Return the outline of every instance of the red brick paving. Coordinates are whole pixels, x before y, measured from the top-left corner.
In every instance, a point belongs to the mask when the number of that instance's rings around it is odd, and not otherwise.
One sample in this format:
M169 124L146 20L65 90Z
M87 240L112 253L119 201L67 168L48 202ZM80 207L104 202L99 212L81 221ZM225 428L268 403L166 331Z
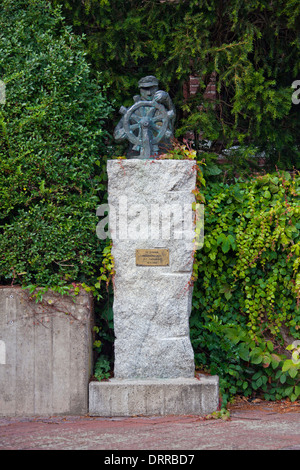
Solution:
M252 407L240 406L232 408L230 420L226 421L219 419L209 420L195 416L111 418L64 416L25 418L0 418L0 450L105 450L107 455L111 455L111 451L125 450L130 451L139 450L186 451L209 450L300 450L300 406L280 407L264 406Z

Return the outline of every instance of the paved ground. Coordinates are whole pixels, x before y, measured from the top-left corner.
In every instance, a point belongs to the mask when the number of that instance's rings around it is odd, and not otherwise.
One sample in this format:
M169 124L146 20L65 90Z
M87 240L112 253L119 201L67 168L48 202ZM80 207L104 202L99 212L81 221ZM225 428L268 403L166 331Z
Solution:
M182 459L193 459L187 455L197 454L196 450L300 450L300 403L274 405L264 402L257 404L240 404L231 408L231 418L226 421L219 419L206 419L195 416L170 417L158 417L106 418L94 417L64 416L25 418L0 418L0 450L104 450L99 459L111 459L107 463L120 464L121 453L116 451L126 451L121 455L129 456L142 455L134 452L139 450L154 451L170 451L182 455ZM124 461L131 466L138 466L138 461L129 461ZM153 458L150 463L154 463L155 456L149 457L149 453L143 460Z

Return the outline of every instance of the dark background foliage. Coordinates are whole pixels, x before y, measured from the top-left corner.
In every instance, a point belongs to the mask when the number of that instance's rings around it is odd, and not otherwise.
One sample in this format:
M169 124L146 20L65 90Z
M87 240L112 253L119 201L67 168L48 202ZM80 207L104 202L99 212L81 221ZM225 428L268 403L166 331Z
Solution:
M119 118L117 112L121 105L130 105L132 96L136 93L138 80L144 75L155 74L161 82L161 86L169 92L177 107L177 137L182 136L188 131L193 133L199 151L205 140L210 142L210 151L219 153L232 145L248 146L253 144L256 153L263 152L274 170L275 165L285 168L299 167L299 106L292 104L292 83L299 78L299 58L300 8L298 3L293 0L256 1L252 0L245 2L241 0L186 1L134 0L87 0L80 2L73 0L53 0L53 3L62 5L66 21L74 26L76 33L85 35L88 58L94 71L101 71L107 83L111 84L109 96L114 102L116 112L110 124L111 129ZM215 76L217 89L217 100L213 104L202 96L213 72ZM186 97L183 93L184 84L188 83L190 75L197 76L200 81L199 92Z

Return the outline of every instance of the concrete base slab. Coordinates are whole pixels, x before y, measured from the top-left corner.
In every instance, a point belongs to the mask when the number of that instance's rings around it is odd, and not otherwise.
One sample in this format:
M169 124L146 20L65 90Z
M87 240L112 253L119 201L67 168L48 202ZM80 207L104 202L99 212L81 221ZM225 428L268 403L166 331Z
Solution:
M219 381L217 376L201 376L200 378L150 379L127 380L123 379L112 379L106 382L98 382L94 381L89 383L89 415L94 416L111 417L115 416L126 417L140 415L146 416L191 415L204 415L209 414L218 409L219 399Z

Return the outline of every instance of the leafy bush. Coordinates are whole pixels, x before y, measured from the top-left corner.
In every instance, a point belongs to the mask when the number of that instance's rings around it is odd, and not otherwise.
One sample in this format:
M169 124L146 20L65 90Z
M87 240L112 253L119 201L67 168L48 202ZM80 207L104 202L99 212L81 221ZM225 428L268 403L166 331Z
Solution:
M106 379L110 378L110 373L111 367L109 358L104 357L106 356L101 355L98 359L95 365L95 369L94 374L95 378L100 381Z
M21 0L3 0L0 12L0 77L6 85L6 102L0 106L0 283L15 282L42 286L63 285L72 282L88 282L95 277L102 258L103 243L97 239L95 229L97 222L96 209L106 195L106 183L105 158L99 157L106 154L105 141L108 137L103 125L111 110L106 98L101 75L91 80L90 68L86 60L82 39L74 35L69 27L65 26L59 8L53 9L46 0L32 0L28 2Z
M205 230L204 247L196 253L196 269L198 276L194 289L191 323L191 334L197 365L219 375L224 401L237 392L248 396L254 393L263 393L266 399L277 399L287 396L295 401L300 395L300 361L292 362L285 348L295 340L300 339L300 275L299 271L300 259L300 175L285 172L255 177L247 181L239 181L231 185L220 183L210 184L204 191L206 200L205 209Z

